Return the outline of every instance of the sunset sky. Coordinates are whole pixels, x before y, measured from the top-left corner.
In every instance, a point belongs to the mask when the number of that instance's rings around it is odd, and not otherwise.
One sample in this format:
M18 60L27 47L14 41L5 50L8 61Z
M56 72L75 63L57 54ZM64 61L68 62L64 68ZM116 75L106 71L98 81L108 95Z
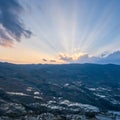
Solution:
M0 61L3 61L15 63L61 63L78 62L82 58L96 58L103 57L112 53L120 50L120 0L0 0Z

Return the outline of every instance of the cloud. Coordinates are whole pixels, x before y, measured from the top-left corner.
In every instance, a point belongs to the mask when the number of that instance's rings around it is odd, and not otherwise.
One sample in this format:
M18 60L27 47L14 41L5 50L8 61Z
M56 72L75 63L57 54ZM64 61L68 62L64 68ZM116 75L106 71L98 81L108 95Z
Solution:
M108 54L109 55L105 54L103 56L103 53L100 57L90 56L89 54L85 54L78 56L75 60L73 57L74 55L69 56L65 54L61 54L59 55L59 59L65 62L70 63L90 63L105 64L120 64L120 51L115 51L115 52Z
M45 62L47 62L47 59L43 59L45 58L41 59Z
M79 57L75 62L78 63L95 63L99 58L93 56L87 55L89 54L84 54L84 55Z
M57 61L55 60L50 60L50 62L55 63Z
M72 57L65 54L60 54L59 57L59 59L64 61L69 62L73 61L73 58Z
M11 47L13 43L13 40L9 38L6 34L6 32L2 29L0 27L0 45L8 47Z
M101 58L97 61L97 63L106 64L110 63L113 64L120 64L120 51L116 51L112 53L105 57Z
M20 41L22 36L27 37L25 38L29 38L32 33L30 32L32 31L27 30L24 26L19 17L19 16L23 9L21 5L18 2L18 0L9 0L11 1L5 0L0 0L0 45L5 46L12 46L14 40L19 41Z
M42 61L48 63L56 63L57 61L53 59L47 59L43 58Z
M61 53L58 55L58 59L64 61L68 62L72 62L78 60L79 58L80 57L84 55L84 53L79 53L67 54Z

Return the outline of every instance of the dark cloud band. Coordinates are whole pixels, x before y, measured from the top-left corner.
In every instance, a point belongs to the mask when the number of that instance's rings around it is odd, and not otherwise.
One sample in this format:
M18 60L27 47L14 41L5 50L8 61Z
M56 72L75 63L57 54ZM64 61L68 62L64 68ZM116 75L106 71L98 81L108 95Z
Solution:
M0 0L0 45L4 45L5 46L9 44L7 43L13 43L13 40L20 41L22 36L26 37L26 38L30 37L31 33L31 31L25 29L24 25L23 24L20 20L19 16L23 9L21 5L19 4L17 0Z

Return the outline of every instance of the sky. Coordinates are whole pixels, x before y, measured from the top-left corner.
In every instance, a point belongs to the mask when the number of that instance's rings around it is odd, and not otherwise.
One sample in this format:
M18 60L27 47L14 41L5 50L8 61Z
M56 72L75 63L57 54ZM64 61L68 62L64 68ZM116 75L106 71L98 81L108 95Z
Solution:
M120 0L0 0L0 61L10 62L15 63L48 63L52 64L67 63L82 63L86 62L95 63L119 63L120 57L120 51L119 53L120 47Z

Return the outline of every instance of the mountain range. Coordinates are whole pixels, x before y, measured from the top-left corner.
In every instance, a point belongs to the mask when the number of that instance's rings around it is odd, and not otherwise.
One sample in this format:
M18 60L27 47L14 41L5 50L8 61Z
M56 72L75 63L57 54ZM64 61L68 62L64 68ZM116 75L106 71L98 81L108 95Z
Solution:
M105 113L108 111L116 111L120 114L120 94L119 96L120 90L120 65L108 64L104 65L96 64L64 64L60 65L42 64L28 64L24 65L5 63L0 63L0 116L5 116L14 117L23 116L29 114L43 114L41 113L60 114L64 115L67 114L82 114L88 112L92 112L97 113L101 112Z

